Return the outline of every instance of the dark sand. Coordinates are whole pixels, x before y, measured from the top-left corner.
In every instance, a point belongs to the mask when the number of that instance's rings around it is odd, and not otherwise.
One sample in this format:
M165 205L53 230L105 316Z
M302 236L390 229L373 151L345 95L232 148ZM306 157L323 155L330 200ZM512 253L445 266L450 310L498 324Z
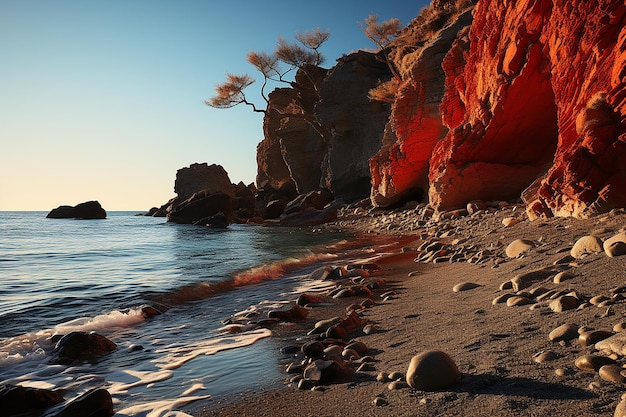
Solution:
M257 390L230 399L213 399L195 406L193 414L197 416L560 416L612 416L624 390L624 385L602 380L597 373L579 370L574 364L576 357L593 352L593 347L583 347L576 339L566 343L552 343L547 336L553 329L565 323L608 330L625 320L626 303L620 300L613 305L601 307L594 306L557 313L551 311L546 305L509 307L505 304L491 305L495 297L506 292L499 290L500 285L520 273L553 265L554 261L566 255L579 237L590 234L606 239L619 231L626 223L626 216L618 213L587 220L567 219L551 219L529 222L519 208L508 207L483 214L433 222L415 227L412 211L397 212L390 221L389 214L358 216L354 221L346 217L336 225L362 231L377 232L390 228L398 235L412 235L417 239L402 251L395 248L395 255L377 261L382 268L375 276L387 279L388 287L373 296L378 305L359 314L374 323L379 331L371 335L356 334L355 338L366 343L375 359L373 371L355 374L354 380L325 385L323 391L304 391L288 385L278 389L265 389L261 380ZM453 358L462 373L460 380L449 388L436 392L419 391L409 388L389 390L388 383L376 382L377 372L406 371L411 358L423 350L444 350ZM586 300L596 295L609 295L609 289L625 284L626 256L611 258L600 252L572 262L569 270L575 277L557 285L549 277L533 285L577 291ZM451 245L490 250L489 260L481 264L459 263L416 263L417 249L428 233L440 235L446 229L452 231L440 239ZM319 320L345 314L345 306L361 301L364 297L352 297L311 308L308 320L276 332L286 343L305 333ZM508 259L503 252L509 243L518 238L533 240L537 246L520 258ZM534 361L534 355L545 350L553 350L559 357L555 360L539 364ZM463 280L481 285L475 289L454 293L452 287ZM522 220L513 227L503 227L502 218L514 216ZM398 294L388 301L382 301L379 293L393 288ZM377 395L384 397L388 405L380 406L372 404ZM617 361L621 365L626 362L621 356Z

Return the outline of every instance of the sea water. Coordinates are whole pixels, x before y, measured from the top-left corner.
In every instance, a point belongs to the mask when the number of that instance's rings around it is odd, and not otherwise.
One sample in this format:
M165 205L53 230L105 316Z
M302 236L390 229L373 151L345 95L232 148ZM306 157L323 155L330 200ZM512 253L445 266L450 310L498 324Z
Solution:
M269 387L282 382L278 350L281 342L272 337L271 330L258 327L234 334L221 331L223 319L245 310L261 310L280 306L282 301L295 299L299 290L325 285L308 278L313 269L336 262L345 235L308 229L236 225L220 230L197 226L171 224L160 218L139 216L129 212L112 212L103 220L45 219L46 212L0 212L0 385L8 383L40 388L59 389L68 401L93 388L105 388L112 394L116 416L185 416L191 404L203 399L232 395L252 388ZM67 366L50 364L54 336L72 331L95 331L118 344L114 352L96 360ZM155 306L162 314L147 318L141 311L145 305Z

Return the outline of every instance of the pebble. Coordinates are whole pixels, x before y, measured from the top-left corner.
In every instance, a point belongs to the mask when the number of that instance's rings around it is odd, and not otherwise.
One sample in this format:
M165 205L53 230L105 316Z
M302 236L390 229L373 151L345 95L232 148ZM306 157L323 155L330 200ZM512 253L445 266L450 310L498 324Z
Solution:
M613 326L613 331L617 333L622 332L624 332L626 329L626 324L625 322L621 322L616 324Z
M593 305L598 305L607 300L609 298L603 295L598 295L593 297L588 301Z
M570 252L571 256L575 258L575 259L579 259L590 254L599 253L603 251L603 243L598 237L594 236L587 235L582 237L578 239L572 248Z
M434 350L420 353L412 358L406 374L406 381L412 388L427 391L434 391L449 387L456 382L460 375L458 367L449 355L442 351Z
M376 328L375 326L371 324L368 324L364 326L362 331L363 331L364 334L368 335L376 332Z
M507 257L512 258L517 258L525 252L536 246L533 241L522 239L517 239L508 245L505 251Z
M391 390L398 390L403 389L408 387L408 385L406 382L399 380L395 381L393 381L388 384L388 389Z
M614 413L614 417L626 417L626 399L621 399L623 400L619 402L616 408Z
M515 295L513 294L504 294L497 297L492 300L492 305L494 305L507 302L509 298L513 297Z
M555 312L561 312L574 309L579 306L579 301L575 296L565 295L551 301L549 304L550 309Z
M574 324L568 323L560 326L551 331L549 335L549 340L554 342L567 341L574 339L579 337L578 326Z
M575 366L580 369L584 371L588 371L597 372L602 366L606 365L615 364L616 362L612 359L605 356L591 355L585 355L580 357L575 360Z
M510 290L513 288L513 285L511 281L510 280L502 283L499 288L501 291Z
M453 288L453 292L460 292L470 290L475 288L480 287L480 285L472 282L463 282L456 284Z
M506 300L507 306L511 307L527 305L533 303L533 300L527 297L523 296L514 295Z
M389 377L387 373L383 371L382 371L378 373L376 379L379 382L387 382L389 381Z
M626 378L620 373L624 370L620 365L614 364L616 365L606 365L602 366L599 370L599 374L600 378L606 381L613 382L619 384L623 384L626 380Z
M534 355L534 361L538 363L544 363L550 361L556 360L559 356L553 351L550 350L546 351L540 352Z
M517 218L513 217L507 217L502 220L502 224L506 227L511 227L515 225L519 222Z
M356 372L362 373L365 372L370 372L375 370L374 366L370 363L363 363L357 368Z
M621 256L626 254L626 232L622 232L616 235L615 235L608 239L603 243L603 247L605 254L609 257L614 257Z
M388 401L384 398L377 396L379 397L375 397L373 401L373 404L377 406L384 406L388 405Z
M579 338L579 343L584 347L588 347L595 344L600 341L605 339L613 335L613 332L605 330L596 330L594 331L584 332L580 334Z
M405 378L405 377L404 373L397 371L396 371L389 374L388 375L388 379L391 381L401 380Z
M571 272L567 271L563 271L555 275L554 279L553 277L553 282L556 284L562 283L564 281L574 278L574 276Z

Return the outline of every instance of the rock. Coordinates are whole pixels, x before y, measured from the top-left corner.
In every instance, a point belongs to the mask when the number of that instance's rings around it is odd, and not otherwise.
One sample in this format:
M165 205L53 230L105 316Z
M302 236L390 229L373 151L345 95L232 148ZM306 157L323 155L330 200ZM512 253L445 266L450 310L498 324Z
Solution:
M610 353L615 353L621 356L626 356L626 333L618 333L596 343L594 347L598 350Z
M324 352L325 348L321 342L317 341L306 342L303 346L302 344L301 350L305 357L310 358L320 358L324 356Z
M612 365L616 363L613 359L604 356L592 355L585 355L580 357L575 360L575 366L580 369L585 371L598 372L601 367L605 365Z
M507 217L502 220L502 225L503 223L504 227L512 227L518 223L519 223L519 220L517 218L513 217ZM518 256L514 256L512 257L516 257Z
M544 352L540 352L534 356L534 361L538 363L543 363L551 361L553 361L559 358L559 356L553 351L542 351Z
M590 331L584 332L579 335L579 343L584 347L588 347L592 345L613 335L613 332L604 330L596 330L594 331Z
M106 390L101 388L99 389L93 389L83 394L63 407L61 411L50 416L51 417L110 417L114 415L113 404L111 394Z
M227 173L222 166L214 164L210 165L206 163L194 163L188 167L182 168L177 171L175 182L174 189L180 201L184 201L199 192L203 192L207 195L218 193L222 193L228 195L231 199L235 199L235 189L230 180Z
M18 385L5 384L0 387L0 408L3 414L8 416L19 415L27 415L27 413L45 409L64 401L64 399L59 391L26 387Z
M207 219L221 212L229 220L232 216L232 196L221 192L211 193L205 190L196 193L180 203L173 206L167 216L167 220L174 223L187 224L201 223L203 219Z
M354 341L345 346L345 349L351 349L357 352L359 356L362 356L367 354L369 349L368 348L366 344L360 341Z
M599 375L601 379L618 384L623 384L626 382L626 378L620 373L625 369L622 366L614 364L604 365L604 366L600 367L599 371Z
M395 380L397 381L393 381L388 384L388 389L392 391L394 390L398 390L403 389L408 387L408 385L406 382L399 380Z
M372 403L377 406L384 406L388 405L388 401L384 398L378 396L376 397L375 397Z
M387 373L382 371L378 373L376 379L379 382L387 382L389 381L389 377Z
M56 219L65 218L88 219L105 219L107 215L105 210L103 209L98 201L90 201L82 203L75 206L60 206L52 210L47 214L46 218L52 218Z
M268 202L265 207L263 213L263 217L266 219L275 219L280 217L283 213L287 203L284 201L279 199L275 199Z
M626 331L626 322L621 322L619 323L618 323L613 326L613 332L617 333Z
M572 248L570 252L571 256L575 258L575 259L579 259L590 254L599 253L603 251L603 243L598 237L594 236L587 235L582 237L578 239Z
M580 303L579 299L575 297L566 295L565 296L561 296L556 299L552 300L549 304L550 309L555 312L561 312L574 309L578 307Z
M318 359L306 367L303 374L304 378L321 383L327 383L335 381L343 377L346 371L339 362L332 360L324 360Z
M622 399L618 404L615 410L613 417L626 417L626 399Z
M511 280L513 290L516 292L529 287L534 283L545 279L550 277L556 270L550 267L533 270L516 276Z
M531 240L521 239L517 239L512 242L507 246L505 251L506 255L510 258L516 258L525 252L535 247L535 243Z
M579 337L578 326L574 324L568 323L560 326L551 331L549 335L549 340L555 342L568 341Z
M456 284L453 288L453 292L460 292L469 290L474 289L480 287L480 285L475 283L469 282L463 282Z
M117 348L116 344L105 337L95 333L77 332L71 332L61 338L55 345L50 363L68 365L74 362L91 360L105 355L111 352Z
M603 248L607 256L612 257L622 256L622 255L626 254L626 232L622 232L606 240L603 244Z
M506 293L508 294L503 294L493 299L492 304L493 305L504 303L509 302L507 301L515 295L513 294Z
M532 304L534 301L528 297L523 296L513 295L513 296L507 299L506 302L508 307L514 307Z
M296 302L297 305L302 306L306 306L310 304L318 304L323 302L323 298L314 295L303 293L304 294L300 294Z
M570 280L570 279L574 278L574 274L568 271L562 271L554 276L553 281L556 284L561 283L566 280Z
M454 384L460 376L460 373L457 366L449 355L442 351L433 350L435 351L426 351L419 354L412 358L406 374L406 381L412 388L425 391L434 391L446 388Z
M472 12L464 12L446 22L437 22L437 30L425 36L419 29L420 25L409 25L394 41L390 55L396 67L402 69L400 76L402 80L393 97L392 110L380 150L369 162L372 175L372 201L376 206L391 207L413 199L422 200L428 189L429 162L432 158L433 149L446 133L445 118L452 110L447 110L444 116L440 110L441 100L447 88L454 86L454 79L445 77L446 72L454 72L459 65L456 61L448 65L446 70L444 59L459 35L472 21ZM459 198L455 208L461 207L474 199L470 198L463 200Z
M301 306L294 302L287 304L280 309L272 310L268 312L268 319L276 318L282 321L287 322L294 322L303 320L308 317L309 311L305 308Z

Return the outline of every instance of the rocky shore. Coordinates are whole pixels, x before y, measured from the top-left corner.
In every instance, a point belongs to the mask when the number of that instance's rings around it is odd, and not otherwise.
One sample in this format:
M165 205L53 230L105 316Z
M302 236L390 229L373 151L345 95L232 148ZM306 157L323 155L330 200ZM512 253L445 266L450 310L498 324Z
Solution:
M621 397L624 391L625 318L624 237L625 213L620 210L589 219L554 218L529 221L522 204L471 202L466 209L435 215L427 205L411 205L391 212L365 208L356 204L340 210L338 221L323 227L330 229L346 229L381 238L371 249L372 255L354 263L366 266L336 265L339 271L361 270L368 273L350 273L333 281L333 289L307 294L318 302L303 302L304 318L288 325L277 325L272 330L285 346L277 365L285 369L285 389L265 389L261 380L258 389L235 398L216 398L197 405L192 414L199 416L306 416L369 415L373 416L458 415L486 416L497 415L625 415ZM414 372L420 361L449 376L442 386L425 371ZM318 329L325 323L343 324L348 319L353 325L334 333ZM340 291L363 284L370 290L352 293ZM428 365L428 358L435 356L435 365ZM335 374L324 373L330 368Z

